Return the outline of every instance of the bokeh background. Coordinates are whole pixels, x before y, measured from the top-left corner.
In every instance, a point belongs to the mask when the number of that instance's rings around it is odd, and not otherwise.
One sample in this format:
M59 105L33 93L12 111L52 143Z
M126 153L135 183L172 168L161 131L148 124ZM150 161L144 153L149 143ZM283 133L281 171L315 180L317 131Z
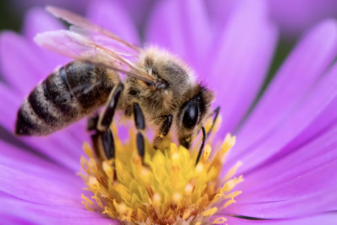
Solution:
M337 18L337 0L265 0L269 3L270 9L270 14L272 19L277 25L280 33L278 45L274 55L273 61L270 67L268 75L261 90L259 95L255 101L259 98L277 70L302 34L313 25L326 18ZM33 7L42 7L49 4L66 8L80 14L85 14L86 9L90 6L90 0L0 0L0 31L7 30L13 30L19 33L24 20L26 12ZM155 4L162 0L123 0L123 6L130 14L137 27L141 37L143 33L143 29ZM243 0L205 0L205 5L209 13L210 17L216 20L226 19L226 16L236 4ZM0 127L0 138L7 140L18 145L23 145L17 142L10 133ZM114 2L119 0L110 0ZM221 7L218 6L221 1Z

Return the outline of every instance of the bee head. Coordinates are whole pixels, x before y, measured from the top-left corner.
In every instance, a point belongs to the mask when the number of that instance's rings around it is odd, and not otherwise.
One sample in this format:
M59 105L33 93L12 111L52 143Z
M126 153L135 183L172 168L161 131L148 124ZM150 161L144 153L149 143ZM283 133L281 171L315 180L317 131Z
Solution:
M182 128L178 132L180 138L180 143L186 147L190 141L191 136L196 135L209 117L210 113L211 103L213 101L214 97L213 93L209 90L204 87L199 85L196 89L196 93L180 107L180 109L177 124L178 122L178 127Z

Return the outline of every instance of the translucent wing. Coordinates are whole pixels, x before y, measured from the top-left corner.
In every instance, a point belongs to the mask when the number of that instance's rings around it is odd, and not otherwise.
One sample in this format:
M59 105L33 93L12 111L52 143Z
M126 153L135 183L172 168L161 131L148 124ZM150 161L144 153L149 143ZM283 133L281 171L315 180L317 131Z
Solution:
M55 16L66 21L71 24L75 25L75 27L81 28L84 30L86 30L94 33L98 33L108 37L113 40L137 52L139 52L140 48L127 42L121 38L107 30L94 24L82 17L78 15L64 9L59 8L52 6L48 6L47 5L46 10ZM75 30L79 30L77 29L75 28Z
M128 54L115 51L116 50L108 48L100 45L94 42L85 36L73 31L65 30L59 31L54 31L42 33L38 34L34 39L36 43L43 47L56 52L64 55L81 61L85 61L101 66L115 70L144 81L150 84L154 84L154 78L145 71L139 68L132 62L128 59Z

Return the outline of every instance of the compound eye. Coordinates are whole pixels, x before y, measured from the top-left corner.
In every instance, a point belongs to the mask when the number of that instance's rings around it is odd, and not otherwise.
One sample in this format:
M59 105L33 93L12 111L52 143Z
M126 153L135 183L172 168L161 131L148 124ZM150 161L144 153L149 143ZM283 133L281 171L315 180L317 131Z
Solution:
M198 106L194 104L190 104L184 114L183 118L183 122L182 120L184 127L190 129L196 126L197 122L198 122L199 110Z

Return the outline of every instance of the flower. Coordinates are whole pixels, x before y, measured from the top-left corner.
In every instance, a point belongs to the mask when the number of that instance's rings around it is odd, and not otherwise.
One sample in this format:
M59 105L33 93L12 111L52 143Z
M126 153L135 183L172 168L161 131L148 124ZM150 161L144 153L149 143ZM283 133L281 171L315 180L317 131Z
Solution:
M130 132L131 141L124 145L119 141L115 142L117 160L107 159L98 153L99 149L92 150L86 142L83 147L88 159L82 156L80 161L83 173L79 173L87 186L85 190L91 191L90 198L82 194L82 202L87 210L105 214L113 219L117 219L127 224L200 224L209 220L212 215L234 203L237 196L242 193L238 191L233 191L237 185L243 182L243 176L234 177L235 172L240 165L240 162L232 168L222 180L218 179L223 164L222 159L229 151L235 142L235 138L228 135L225 140L220 150L216 152L216 156L210 159L211 145L206 145L202 155L198 157L198 148L188 150L181 146L178 148L173 142L165 151L155 150L149 141L146 145L146 154L143 163L137 152L134 141L135 134ZM226 217L219 217L212 220L216 222L226 221ZM113 126L114 134L117 135L117 126Z
M228 19L227 25L222 29L211 26L202 1L191 0L183 1L174 0L159 2L150 18L146 34L146 42L155 43L172 51L189 63L217 94L216 104L221 106L222 126L212 144L212 149L229 131L237 135L237 142L231 151L223 168L221 178L239 161L243 163L235 173L244 175L244 181L236 187L243 193L234 198L236 202L213 215L210 222L225 216L227 224L335 224L337 220L336 211L336 159L336 120L337 86L335 57L337 52L337 23L333 20L326 20L315 26L303 37L282 66L261 97L255 102L269 65L277 39L277 31L268 16L268 9L264 1L252 0L241 3ZM89 142L84 125L84 120L62 131L44 138L21 138L10 144L1 139L0 170L0 214L7 224L27 223L38 224L117 224L118 222L95 212L87 211L81 202L83 182L75 173L79 171L83 140ZM68 59L38 48L31 40L34 34L47 30L59 29L62 25L42 10L34 9L28 13L23 37L11 32L3 32L0 37L0 69L6 83L0 83L0 95L4 105L0 122L3 127L12 132L15 119L15 113L24 98L34 86L57 66L66 63ZM102 10L100 14L88 14L90 19L115 32L130 42L138 42L131 20L114 2L98 2L93 5ZM103 21L101 15L106 15Z

